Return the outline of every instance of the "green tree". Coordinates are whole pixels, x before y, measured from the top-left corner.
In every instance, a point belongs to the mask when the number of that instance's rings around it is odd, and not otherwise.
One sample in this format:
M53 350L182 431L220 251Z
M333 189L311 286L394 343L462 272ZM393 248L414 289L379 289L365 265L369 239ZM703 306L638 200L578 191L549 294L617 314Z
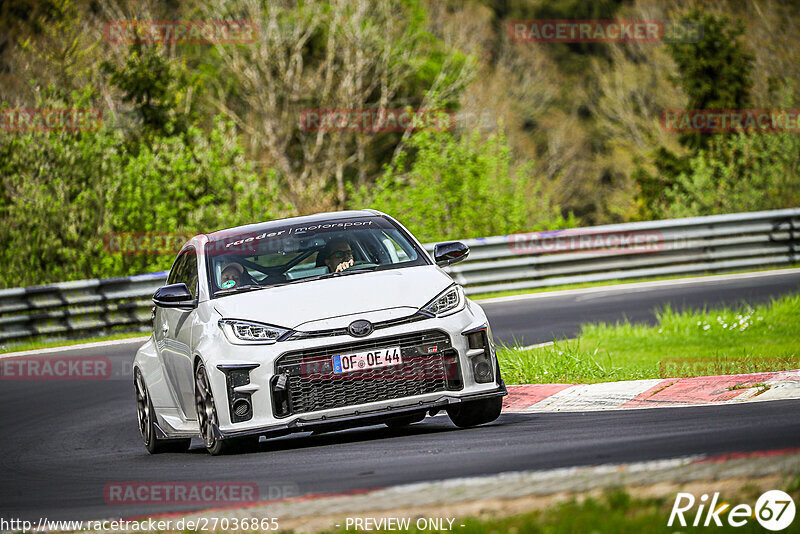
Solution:
M513 171L511 152L503 135L494 135L483 141L477 133L460 139L447 132L420 131L412 136L409 146L417 152L411 164L407 152L400 153L394 165L387 168L374 187L362 187L354 196L352 206L378 209L397 217L422 241L481 237L544 229L554 229L574 226L574 220L563 218L558 209L531 175L531 164Z
M4 265L3 288L85 278L129 275L169 268L175 254L123 255L107 248L103 238L113 232L202 233L226 227L274 218L283 214L287 208L278 199L274 176L259 178L245 159L237 137L230 124L219 119L210 133L205 133L191 125L184 135L156 136L133 152L125 150L122 131L106 126L95 132L29 132L22 135L0 135L0 174L3 178L4 203L0 208L0 264Z
M744 23L740 20L733 22L724 16L720 17L695 9L682 18L684 22L702 25L703 39L695 43L668 43L667 48L676 65L679 74L673 81L674 85L681 87L687 96L687 109L697 110L712 109L742 109L748 106L752 80L753 57L745 48L741 40L744 33ZM663 217L667 191L674 191L679 187L678 176L691 172L690 159L706 148L713 135L701 133L687 133L681 135L680 142L687 152L686 156L677 154L662 146L658 148L653 156L656 172L654 176L641 167L637 168L633 175L639 186L638 200L641 217L647 219Z
M474 75L475 57L464 55L428 29L428 12L420 0L328 0L312 2L252 2L241 0L214 0L203 7L209 18L229 13L230 18L252 20L259 24L258 44L251 46L217 46L206 59L212 105L234 120L247 137L249 156L261 164L279 171L286 185L286 194L300 213L342 209L348 204L347 191L373 182L403 145L411 131L390 132L319 130L302 127L300 119L306 111L323 109L356 110L391 108L456 109L464 87Z
M186 132L189 126L197 122L198 116L189 95L201 92L202 88L197 75L190 76L185 67L176 60L170 60L162 55L157 47L137 45L132 45L124 65L118 65L110 61L103 62L102 69L109 77L109 82L121 91L123 102L132 105L134 113L141 117L143 129L136 132L145 135L161 135Z
M696 43L668 43L667 48L676 64L680 75L674 82L683 89L688 98L687 109L704 110L743 109L749 105L752 82L751 76L754 58L745 48L742 40L745 30L744 22L740 20L733 22L726 17L716 17L711 14L695 10L688 14L684 21L700 24L703 29L703 39ZM686 134L680 139L683 145L695 151L703 147L709 138L708 134Z
M666 191L664 205L660 208L667 217L698 216L793 207L800 205L800 138L794 133L749 135L742 134L714 138L706 148L688 160L688 171L679 174L673 187Z
M624 0L540 0L536 1L506 0L479 0L492 10L495 29L496 43L492 51L493 59L496 59L503 40L508 30L508 22L512 20L604 20L615 19L619 8L624 4ZM588 68L590 56L604 56L607 51L606 45L599 43L551 43L546 46L564 71L571 74L580 74Z

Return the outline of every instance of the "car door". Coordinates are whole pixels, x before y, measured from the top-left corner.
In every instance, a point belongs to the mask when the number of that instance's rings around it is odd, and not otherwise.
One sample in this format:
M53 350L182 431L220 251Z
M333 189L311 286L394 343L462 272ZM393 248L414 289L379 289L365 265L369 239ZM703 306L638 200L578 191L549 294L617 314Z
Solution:
M168 384L173 396L186 419L195 419L193 370L192 365L192 324L195 314L195 308L158 308L156 313L155 330L156 339ZM168 284L185 283L194 298L197 298L198 286L198 270L196 249L189 247L177 259L168 278Z

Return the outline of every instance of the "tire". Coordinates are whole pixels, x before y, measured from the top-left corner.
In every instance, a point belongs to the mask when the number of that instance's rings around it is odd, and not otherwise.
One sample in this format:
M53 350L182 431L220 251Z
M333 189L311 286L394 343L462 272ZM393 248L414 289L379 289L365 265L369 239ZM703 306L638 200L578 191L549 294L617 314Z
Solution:
M200 434L207 451L214 456L232 453L254 452L258 447L259 436L246 436L238 438L215 439L213 426L219 424L214 400L209 381L203 364L199 363L196 368L195 375L195 405L198 419Z
M408 426L415 423L421 422L426 416L426 412L421 412L423 413L409 415L400 417L393 419L387 420L384 424L388 427L392 429L401 428Z
M491 422L497 419L501 413L502 405L502 397L493 397L488 399L465 401L447 409L448 416L455 425L461 428L471 427Z
M175 439L162 439L157 437L156 433L155 422L157 419L150 396L140 370L137 368L135 372L135 377L134 384L136 392L138 426L148 452L152 454L157 454L165 452L185 452L190 448L191 439L187 438Z

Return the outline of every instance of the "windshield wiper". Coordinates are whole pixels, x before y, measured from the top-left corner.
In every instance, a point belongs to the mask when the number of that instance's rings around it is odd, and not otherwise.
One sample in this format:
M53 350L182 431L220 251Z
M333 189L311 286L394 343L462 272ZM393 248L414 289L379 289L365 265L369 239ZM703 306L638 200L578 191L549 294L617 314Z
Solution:
M366 265L356 265L351 267L346 270L339 273L340 274L350 271L372 271L377 270L382 266L375 264L368 264Z
M215 292L215 295L224 295L254 290L263 289L270 286L264 286L249 284L251 285L240 286L232 288L222 289Z
M348 275L356 274L370 271L367 269L363 269L351 268L346 270L337 272L329 273L306 277L294 279L277 285L294 284L292 283L311 281L324 279L338 277ZM375 269L372 267L368 269Z

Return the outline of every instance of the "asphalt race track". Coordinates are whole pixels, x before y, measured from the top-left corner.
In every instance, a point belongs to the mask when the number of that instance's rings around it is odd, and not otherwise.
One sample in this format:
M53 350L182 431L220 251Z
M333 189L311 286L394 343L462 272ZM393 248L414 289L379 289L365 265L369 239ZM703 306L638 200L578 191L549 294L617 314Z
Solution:
M392 430L379 426L324 435L298 435L262 442L257 453L220 457L210 457L197 440L191 452L149 456L137 431L133 387L128 379L83 381L0 381L0 420L4 440L0 462L0 518L33 520L111 518L174 511L175 507L107 505L103 495L107 483L127 481L219 481L256 482L262 500L274 498L279 491L290 494L332 493L438 479L512 471L649 460L694 455L800 447L800 400L700 407L575 413L507 414L491 425L458 431L445 416L437 416L405 430ZM625 316L634 321L653 321L654 309L667 303L678 309L741 302L762 302L800 289L800 273L787 273L736 280L677 283L631 291L615 288L576 295L572 294L484 304L498 339L508 342L515 338L529 344L577 334L580 322L615 321ZM104 356L119 364L131 361L136 346L127 344L62 352L58 355Z

